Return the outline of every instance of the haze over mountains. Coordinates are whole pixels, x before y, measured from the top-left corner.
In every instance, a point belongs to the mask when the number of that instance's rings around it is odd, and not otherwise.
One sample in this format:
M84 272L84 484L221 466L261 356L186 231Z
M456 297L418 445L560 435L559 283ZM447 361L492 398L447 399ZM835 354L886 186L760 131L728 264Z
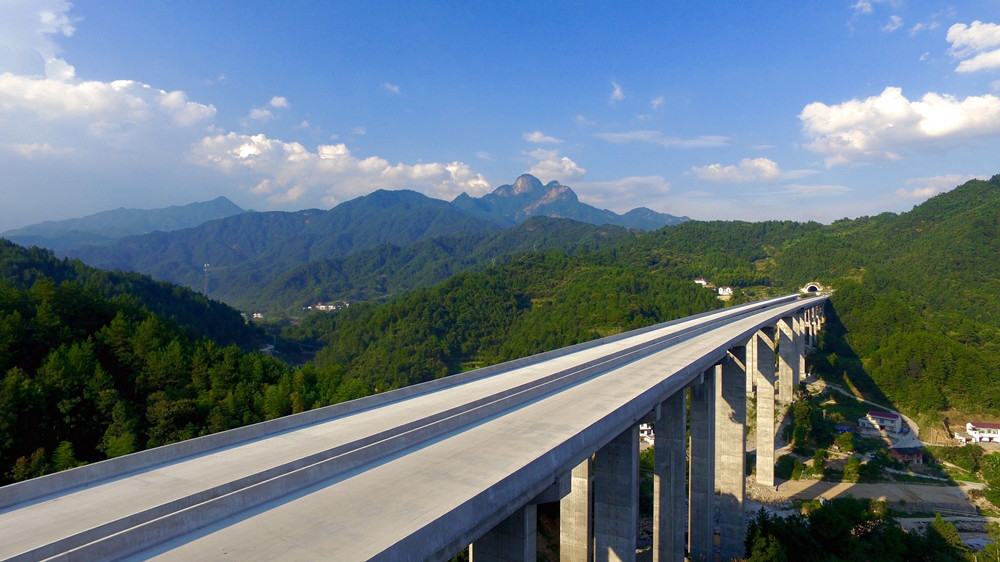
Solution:
M214 200L158 209L146 210L121 208L102 212L84 217L57 221L48 221L4 232L2 236L13 242L26 247L35 246L48 248L58 252L84 245L108 245L125 236L144 234L156 231L170 231L194 227L211 220L227 217L247 212L226 198L220 196Z

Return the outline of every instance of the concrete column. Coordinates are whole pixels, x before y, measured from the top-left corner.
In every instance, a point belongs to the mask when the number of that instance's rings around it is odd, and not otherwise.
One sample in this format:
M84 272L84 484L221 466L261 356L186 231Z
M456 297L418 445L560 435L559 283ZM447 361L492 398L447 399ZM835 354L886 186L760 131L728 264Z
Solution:
M679 562L684 559L685 547L685 536L688 526L688 516L686 507L687 471L686 389L681 389L661 404L654 425L654 445L653 548L653 562Z
M599 562L623 560L635 560L636 539L638 522L638 426L634 425L596 452L594 459L593 499L593 523L595 546L595 560Z
M807 377L806 358L805 356L806 352L805 346L806 340L806 322L803 314L799 313L795 318L796 325L795 336L795 346L797 355L798 371L796 385Z
M763 328L755 334L756 344L756 360L751 366L757 379L756 438L756 482L761 485L774 487L775 443L775 423L774 419L775 407L775 328Z
M537 539L537 516L536 505L530 504L517 510L470 546L470 561L533 562L537 559L536 543Z
M572 470L571 474L570 493L560 500L560 562L590 562L593 558L593 535L591 501L592 497L592 486L593 458L589 457Z
M777 324L778 336L778 398L780 402L789 403L793 401L795 387L797 383L798 363L798 356L795 341L793 322L793 317L780 318Z
M714 388L715 368L704 372L703 383L691 386L690 403L690 448L691 452L689 490L689 552L691 560L711 560L714 535L715 471L715 439Z
M751 337L745 347L745 352L747 369L746 376L746 395L750 396L754 395L756 383L754 375L755 373L754 369L750 368L756 361L756 343L757 341L755 337Z
M719 510L720 542L720 553L723 560L743 558L746 527L743 506L745 498L745 452L746 400L743 391L746 375L746 350L742 346L730 350L729 354L716 368L715 404L716 408L715 428L716 446L716 487L720 495Z

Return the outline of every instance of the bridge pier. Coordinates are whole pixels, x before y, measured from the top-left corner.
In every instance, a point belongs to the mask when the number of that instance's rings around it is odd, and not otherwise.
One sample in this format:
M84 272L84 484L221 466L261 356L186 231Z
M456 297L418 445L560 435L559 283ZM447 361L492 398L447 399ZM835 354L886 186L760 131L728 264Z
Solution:
M715 478L715 390L715 368L704 372L701 383L690 387L690 454L689 499L689 552L692 560L711 560L714 535Z
M560 562L590 562L593 558L593 522L591 508L593 464L593 457L588 457L571 471L570 493L560 501Z
M755 355L749 366L757 383L756 424L756 481L759 485L774 487L775 446L775 328L762 328L753 336Z
M686 429L687 407L686 401L687 389L682 389L665 400L657 410L654 425L654 441L653 562L675 562L684 560L685 537L688 527L688 515L686 507L687 433Z
M720 495L719 510L720 542L720 554L723 560L743 557L746 528L743 506L745 500L746 442L745 436L746 418L746 399L743 389L747 372L746 363L746 349L742 347L732 348L716 369L716 433L716 487Z
M778 355L778 390L777 397L780 402L787 404L793 402L795 389L797 385L798 363L798 356L794 328L794 317L784 317L779 320L777 324L778 339L777 343Z
M639 475L638 454L638 425L633 425L598 451L594 456L593 501L594 559L598 562L635 560L636 540L638 521L638 479Z
M513 562L534 562L537 558L537 510L536 505L532 503L520 508L472 544L469 549L471 562L482 561Z

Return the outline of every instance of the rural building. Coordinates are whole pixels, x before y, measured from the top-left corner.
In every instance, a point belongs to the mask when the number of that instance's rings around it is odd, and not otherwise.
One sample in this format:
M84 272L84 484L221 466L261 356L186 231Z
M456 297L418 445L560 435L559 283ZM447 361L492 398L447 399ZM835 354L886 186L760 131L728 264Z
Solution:
M867 417L859 418L858 423L859 427L864 430L883 430L892 433L900 433L902 429L902 419L899 414L872 410L868 412Z
M916 464L923 464L923 452L920 448L910 447L903 447L901 448L890 448L888 453L901 462Z
M955 438L965 443L972 442L1000 442L1000 423L976 422L968 422L966 425L966 433L956 432Z
M732 296L733 294L733 288L729 286L725 286L718 288L718 292L719 296Z

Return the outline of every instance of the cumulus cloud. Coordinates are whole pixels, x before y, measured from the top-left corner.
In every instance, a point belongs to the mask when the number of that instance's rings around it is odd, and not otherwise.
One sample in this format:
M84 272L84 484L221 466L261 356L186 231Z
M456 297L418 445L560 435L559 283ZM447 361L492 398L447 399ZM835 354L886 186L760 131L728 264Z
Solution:
M609 95L609 102L612 103L622 100L625 98L623 91L620 85L616 82L612 81L611 83L613 88L611 93Z
M108 83L96 81L73 82L5 73L0 75L0 112L17 112L48 121L68 119L93 124L92 130L99 130L108 124L141 122L155 120L182 126L188 126L204 122L213 118L216 112L214 106L190 101L183 91L166 92L136 81L120 80Z
M951 45L949 53L957 59L962 59L955 72L967 73L1000 68L1000 34L1000 25L977 21L969 25L958 23L951 26L947 32L946 39Z
M906 188L899 188L896 192L897 196L906 199L915 199L922 200L950 190L955 187L979 176L973 175L950 174L938 176L921 178L913 178L905 181Z
M346 199L368 193L374 189L415 189L433 197L451 199L463 192L478 195L488 192L491 186L483 177L461 162L442 163L392 164L379 157L360 158L353 156L345 144L321 145L311 152L303 144L272 139L262 134L247 135L231 132L225 135L214 135L203 138L190 152L190 159L197 164L219 169L228 174L246 179L251 184L249 192L264 196L273 204L299 201L308 194L318 194L325 204L332 206Z
M594 136L613 143L620 144L635 142L639 142L657 145L667 148L699 148L724 146L728 144L729 138L724 136L711 136L707 135L686 139L665 136L662 132L651 130L638 130L619 133L601 133Z
M585 170L568 157L560 155L558 150L537 149L526 154L538 161L526 172L545 180L557 180L564 183L582 178L586 172Z
M577 114L574 119L575 123L580 126L592 126L596 125L596 122L587 118L584 114Z
M400 88L398 85L392 84L388 82L383 83L383 88L391 93L396 94L400 94Z
M269 110L265 108L253 108L248 115L248 118L257 121L268 121L274 119L275 115Z
M659 96L651 101L651 105L652 109L657 109L662 106L665 102L664 96Z
M724 166L720 164L713 164L706 166L692 167L692 172L701 179L723 182L773 181L781 178L783 174L776 163L770 159L761 157L762 158L743 158L738 165Z
M806 145L810 150L827 155L826 162L827 167L854 161L896 159L906 150L924 148L947 148L964 139L979 137L1000 136L1000 98L994 95L972 96L960 100L953 96L928 92L918 101L912 101L903 96L900 88L888 87L879 95L860 100L854 99L832 106L817 101L807 105L799 115L805 135L812 140Z
M523 136L524 140L533 143L563 143L564 141L560 139L546 135L541 132L536 130L536 131L529 133L524 133Z
M274 108L283 109L289 109L290 105L288 101L285 97L281 96L273 96L268 105Z

